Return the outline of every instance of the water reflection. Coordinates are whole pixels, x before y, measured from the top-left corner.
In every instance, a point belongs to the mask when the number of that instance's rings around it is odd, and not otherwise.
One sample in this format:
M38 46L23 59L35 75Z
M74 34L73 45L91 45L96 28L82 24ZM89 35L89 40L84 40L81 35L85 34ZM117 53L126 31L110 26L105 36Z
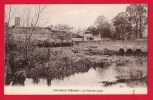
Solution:
M82 73L77 73L73 75L66 77L65 78L61 80L62 79L38 79L34 80L29 78L26 79L25 84L27 86L36 85L34 86L41 85L46 86L47 84L53 86L77 86L82 87L80 86L91 87L103 87L104 85L103 83L104 81L113 82L119 79L131 79L131 77L141 77L139 78L147 77L147 58L145 59L135 58L131 58L130 62L127 64L120 66L115 63L114 63L110 66L106 68L100 68L98 67L94 68L90 68L88 72ZM132 84L129 82L125 83L121 82L110 86L123 87L130 87L135 85L138 86L146 86L147 84L147 80L143 81L139 80L136 82L132 82ZM38 83L39 84L34 84L34 83ZM139 73L141 74L136 74ZM137 76L138 75L140 76Z

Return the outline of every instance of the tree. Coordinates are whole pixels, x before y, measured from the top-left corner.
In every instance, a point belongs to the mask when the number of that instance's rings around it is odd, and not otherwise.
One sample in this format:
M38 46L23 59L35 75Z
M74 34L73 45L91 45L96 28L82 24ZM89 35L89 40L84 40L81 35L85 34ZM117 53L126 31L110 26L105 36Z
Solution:
M26 33L24 33L26 38L25 39L24 44L21 44L16 41L7 42L8 39L6 39L6 44L15 43L17 45L22 45L22 46L24 50L24 54L23 54L25 58L22 61L21 59L17 61L14 60L15 54L14 55L10 52L12 51L8 49L8 53L7 51L6 53L11 56L8 57L9 61L8 60L9 64L10 68L12 73L13 84L19 83L23 85L24 83L25 77L26 77L25 70L26 68L24 67L28 64L27 61L29 52L30 54L29 50L33 47L31 47L31 38L35 29L37 26L38 22L45 7L46 6L37 5L33 7L30 6L32 5L27 5L23 6L22 4L22 8L24 9L20 9L21 11L18 16L22 18L22 23L26 30L27 31L22 30ZM5 24L5 30L8 30L4 32L7 34L10 33L12 34L12 27L10 27L10 25L11 19L15 17L13 14L14 14L14 12L18 13L16 12L17 11L11 12L14 10L12 10L14 6L9 5L8 7L7 5L5 16L6 23ZM10 47L14 47L13 48L13 50L14 50L15 47L11 45ZM13 37L9 37L12 39L10 40L13 40ZM15 53L18 51L14 51L12 52ZM24 77L20 77L20 76L24 76ZM6 48L10 48L8 47L6 47ZM4 79L8 80L6 78ZM21 70L23 71L18 71ZM5 76L7 77L8 75ZM7 72L5 73L7 74Z
M10 24L11 20L12 21L14 13L15 13L16 9L17 8L14 8L10 5L6 5L5 10L5 60L6 58L5 62L6 66L5 64L5 76L4 74L5 80L5 84L8 85L10 84L11 76L10 78L11 74L15 73L14 72L14 66L11 62L15 61L14 60L14 57L12 53L11 52L12 47L14 50L15 45L13 41L13 35L11 33L12 28ZM8 62L9 65L6 64L7 60Z
M117 37L117 33L113 24L114 23L111 23L110 30L110 38L115 40L116 38L117 40L118 35Z
M25 12L21 15L23 19L22 18L22 23L24 27L27 27L27 30L25 32L25 38L26 36L25 41L25 47L24 45L25 49L25 53L24 55L25 59L28 59L28 55L29 49L31 49L33 48L30 48L31 40L31 38L34 32L37 27L37 25L43 12L46 7L47 6L37 5L33 7L29 6L31 5L27 5L25 6L24 6L22 10Z
M127 14L128 14L130 23L132 27L132 31L134 31L134 34L136 38L142 38L143 36L143 32L145 31L147 24L147 20L148 16L147 11L147 5L145 4L132 4L128 6L126 10Z
M111 31L110 28L111 26L107 19L107 18L102 15L98 17L94 23L94 25L89 26L87 29L87 30L92 32L93 35L97 35L100 34L102 38L110 38L111 34L110 35Z
M12 36L11 31L13 27L11 27L10 23L12 20L16 10L16 7L12 7L12 5L6 5L5 10L5 40L6 38L5 47L5 52L9 55L10 50L9 49L12 44L13 46L13 34Z
M123 12L119 13L118 14L115 18L113 18L112 22L113 20L113 24L117 33L117 38L120 39L124 40L126 36L126 35L130 30L130 24L128 20L128 16L127 13Z
M57 24L57 26L56 24L54 28L55 28L56 35L61 41L62 42L65 40L69 40L70 39L72 34L71 31L73 28L74 27L71 27L65 24Z
M8 27L10 27L10 23L12 20L17 8L16 7L12 7L12 5L6 5L5 10L5 26L7 24Z
M71 27L65 24L56 24L58 25L54 25L56 26L54 27L56 31L69 31L73 29L73 27Z
M89 31L94 35L95 35L99 34L97 28L92 25L93 26L89 26L87 29L87 31Z
M96 20L94 24L95 27L96 25L97 33L99 34L100 33L102 38L109 38L110 36L110 24L107 19L107 18L102 15L100 16L96 19Z

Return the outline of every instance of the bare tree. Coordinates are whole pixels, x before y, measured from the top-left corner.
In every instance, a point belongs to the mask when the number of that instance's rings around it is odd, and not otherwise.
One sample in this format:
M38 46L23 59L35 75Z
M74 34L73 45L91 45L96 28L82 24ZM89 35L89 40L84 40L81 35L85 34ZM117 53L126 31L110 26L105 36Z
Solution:
M70 31L74 28L72 27L71 27L65 24L59 24L55 25L55 31L57 36L61 41L62 42L65 40L69 40L71 38L71 34L72 35Z
M11 26L11 22L15 13L16 9L16 7L12 7L12 5L6 5L5 12L5 40L6 38L5 46L6 48L5 49L8 54L10 50L9 49L9 44L13 42L11 41L13 38L13 37L11 33L12 27ZM11 39L10 40L10 38L11 38Z
M10 25L10 23L12 20L17 8L16 7L12 7L12 5L6 5L5 12L5 25L6 23L9 27Z
M143 4L132 4L128 6L126 10L126 11L129 16L129 20L132 27L133 25L133 29L135 32L136 39L137 38L142 38L143 37L143 33L146 27L147 23L148 14L147 13L147 6L149 5Z
M34 32L37 28L37 25L44 10L45 10L46 6L42 6L42 5L35 6L35 8L34 8L29 5L23 8L24 13L23 16L23 20L22 24L26 27L27 27L27 29L25 35L26 39L25 37L25 56L24 54L25 58L26 60L28 57L28 51L30 46L31 40L31 38Z
M10 46L11 48L14 44L13 41L13 37L11 33L12 28L10 23L11 23L12 20L16 10L16 8L11 6L12 5L6 5L5 12L5 53L6 57L5 55L6 58L4 59L8 59L9 57L9 61L8 64L10 65L6 65L5 68L5 76L4 74L5 80L5 84L9 84L11 79L10 80L10 76L9 75L14 73L14 66L12 65L14 58L14 57L11 53ZM12 72L9 71L10 69L11 71Z
M22 25L26 28L23 28L26 30L23 30L26 38L25 37L24 44L20 44L21 45L23 45L24 53L24 57L25 57L23 61L25 61L20 66L21 61L17 61L17 62L14 61L14 57L11 54L11 51L9 50L9 46L7 46L7 44L9 44L14 42L16 41L13 41L9 43L8 39L6 38L6 48L8 48L8 50L7 54L11 55L9 57L8 56L10 69L12 72L12 79L14 84L18 83L23 84L24 84L25 76L26 78L25 73L25 68L24 66L28 58L28 54L30 53L29 51L31 47L32 49L31 42L31 38L36 28L42 14L42 13L46 7L46 6L39 5L35 5L34 7L34 5L30 6L31 5L24 5L26 6L21 5L21 7L17 9L19 11L19 9L21 10L21 11L16 14L20 17L21 17L22 21ZM12 19L16 17L17 16L14 16L16 10L14 8L16 6L12 6L10 5L6 7L8 8L7 9L5 15L5 22L6 20L5 27L5 34L12 33L12 27L10 27L12 23L11 24ZM22 78L21 76L20 79L14 74L16 73L21 74L23 75L19 75L24 77ZM14 68L16 67L19 66L21 71L21 69L22 67L22 73L18 68ZM15 29L19 28L15 26ZM11 45L11 47L12 47L14 48L15 47ZM11 77L8 78L9 80ZM6 75L7 77L8 77L8 75ZM12 41L12 36L11 39ZM18 44L19 46L19 43L17 43ZM7 70L6 73L7 74ZM5 79L7 79L6 77ZM20 8L23 8L21 9ZM9 85L9 82L8 83Z

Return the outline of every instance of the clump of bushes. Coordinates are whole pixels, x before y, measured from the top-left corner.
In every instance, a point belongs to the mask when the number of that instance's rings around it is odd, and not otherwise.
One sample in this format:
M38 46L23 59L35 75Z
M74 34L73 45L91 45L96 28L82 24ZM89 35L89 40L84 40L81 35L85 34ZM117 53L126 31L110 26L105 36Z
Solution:
M104 54L105 55L109 55L110 56L116 54L116 52L112 50L110 50L106 48L103 50Z
M85 50L85 54L88 55L92 55L90 56L95 55L109 55L110 56L116 54L116 52L112 50L110 50L106 48L102 49L104 50L97 49L93 48L95 49L92 48L88 48L90 49Z
M116 61L116 66L125 66L129 64L131 62L129 60L121 59L120 59Z
M37 46L40 47L68 47L73 46L74 43L72 42L51 42L45 41L41 43L37 43Z
M103 55L104 53L102 50L89 48L90 49L85 50L85 54L88 55L92 56L93 55Z
M92 66L92 64L90 60L86 58L83 58L77 61L74 61L68 57L61 57L63 58L59 58L59 59L52 62L53 61L46 63L38 63L35 65L36 66L30 69L32 70L28 71L27 76L36 80L37 79L42 78L51 79L51 80L56 78L58 79L62 79L67 76L69 76L73 74L83 72L87 72Z

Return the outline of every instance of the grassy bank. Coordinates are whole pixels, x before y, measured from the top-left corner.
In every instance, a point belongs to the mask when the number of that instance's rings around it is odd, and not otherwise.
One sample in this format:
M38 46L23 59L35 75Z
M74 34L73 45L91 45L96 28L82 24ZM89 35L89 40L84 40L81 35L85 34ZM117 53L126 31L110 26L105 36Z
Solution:
M33 59L31 60L36 60L33 66L30 67L29 71L27 71L27 77L33 78L35 79L40 78L44 78L51 79L56 78L61 79L67 76L69 76L73 74L83 72L87 72L90 68L94 66L99 67L104 67L108 63L106 59L102 58L95 59L95 57L90 57L86 56L85 57L83 53L73 53L72 47L61 47L57 48L38 48L34 50L36 50L35 53L38 52L39 55L40 56L35 58L42 58L40 59ZM48 55L51 55L49 57L48 59ZM48 49L49 49L51 50L48 51ZM49 51L49 54L48 53ZM42 59L43 58L45 59Z
M124 70L128 71L130 67L124 67L122 66L129 65L131 64L129 62L132 60L127 58L129 57L123 56L116 56L117 52L106 48L102 48L101 46L85 44L81 44L70 47L59 47L53 48L55 47L49 48L40 48L31 44L31 46L29 49L28 56L28 64L25 66L24 66L26 74L26 78L32 78L34 79L34 83L38 83L39 82L39 78L43 78L47 79L49 85L51 84L51 80L56 78L57 79L63 79L64 77L72 75L76 73L86 72L92 67L96 68L97 67L105 68L110 66L112 63L116 63L116 69L115 69L119 74L120 72L120 70ZM19 44L10 52L14 55L16 64L15 62L14 64L16 65L20 59L24 59L24 53L25 53L24 49L24 45L20 44ZM7 70L11 69L9 67L8 61L10 57L8 56L6 56L6 62ZM138 70L142 68L134 68L134 67L130 69Z

